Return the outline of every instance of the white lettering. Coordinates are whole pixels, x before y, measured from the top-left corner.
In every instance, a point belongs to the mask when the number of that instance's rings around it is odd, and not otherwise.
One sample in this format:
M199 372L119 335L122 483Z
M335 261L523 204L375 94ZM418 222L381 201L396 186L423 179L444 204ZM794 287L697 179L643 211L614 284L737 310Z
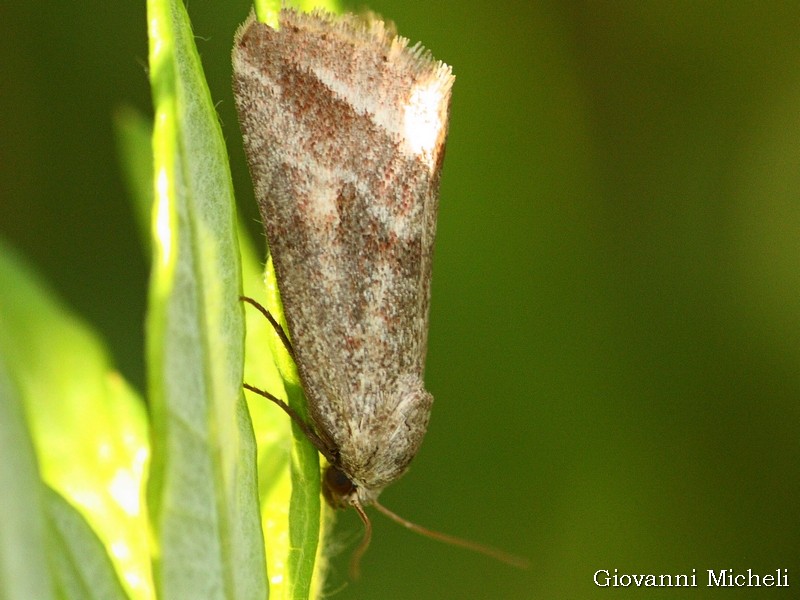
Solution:
M725 576L728 571L723 569L719 572L719 576L717 578L713 570L708 570L709 579L708 580L708 587L722 586L726 586L725 580Z
M605 569L600 569L594 572L593 579L594 584L599 587L697 587L696 574L696 569L692 569L691 574L676 574L630 573L620 573L616 568L612 571ZM724 585L724 575L720 575L720 585Z
M594 583L599 587L608 587L610 584L610 575L608 570L604 570L600 569L594 573ZM604 573L604 577L598 582L598 576Z

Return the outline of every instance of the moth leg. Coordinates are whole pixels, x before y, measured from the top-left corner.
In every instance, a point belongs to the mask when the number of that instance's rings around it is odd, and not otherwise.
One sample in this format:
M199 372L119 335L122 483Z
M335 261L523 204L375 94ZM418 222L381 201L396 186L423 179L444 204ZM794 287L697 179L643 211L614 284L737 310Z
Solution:
M295 356L292 345L285 331L269 311L254 299L246 296L240 296L240 300L254 306L270 323L286 349L294 361Z
M283 401L265 390L258 388L247 383L243 383L244 388L269 400L278 406L288 415L320 453L327 459L329 463L335 464L337 459L335 453L330 450L325 443L313 428L307 423L303 419L295 410Z

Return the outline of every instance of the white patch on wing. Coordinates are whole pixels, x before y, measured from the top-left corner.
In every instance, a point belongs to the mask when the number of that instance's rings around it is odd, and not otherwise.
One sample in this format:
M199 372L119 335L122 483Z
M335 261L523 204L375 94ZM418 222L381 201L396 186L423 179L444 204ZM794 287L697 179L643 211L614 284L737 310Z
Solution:
M445 98L440 79L433 78L416 84L412 90L409 100L405 107L403 140L409 152L422 157L430 168L434 168L434 153L439 143L444 125L443 106L445 102Z

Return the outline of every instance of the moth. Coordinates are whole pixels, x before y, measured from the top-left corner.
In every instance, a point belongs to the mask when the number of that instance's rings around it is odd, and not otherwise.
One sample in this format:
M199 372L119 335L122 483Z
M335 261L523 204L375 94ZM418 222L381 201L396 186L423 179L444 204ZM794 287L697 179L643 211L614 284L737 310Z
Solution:
M278 31L251 18L238 31L233 53L234 91L248 161L274 265L296 361L315 429L337 477L326 476L326 497L335 505L372 505L381 490L401 476L420 447L428 422L433 398L423 385L430 298L431 265L437 217L439 184L453 78L449 67L435 60L419 46L408 47L406 39L394 37L380 21L365 21L354 15L336 17L319 12L306 14L283 8Z
M407 522L378 503L380 491L403 475L419 448L428 424L433 399L423 382L428 330L432 260L453 77L450 67L436 60L419 44L411 46L378 19L348 15L337 17L321 12L306 14L283 8L277 30L250 18L237 31L233 52L233 87L246 153L291 336L291 348L308 401L311 423L304 423L286 405L261 389L245 386L277 402L294 418L328 461L322 489L332 507L354 506L367 527L363 549L369 541L370 525L363 508L371 504L406 526L431 535L429 531ZM472 543L433 533L436 537L485 551Z

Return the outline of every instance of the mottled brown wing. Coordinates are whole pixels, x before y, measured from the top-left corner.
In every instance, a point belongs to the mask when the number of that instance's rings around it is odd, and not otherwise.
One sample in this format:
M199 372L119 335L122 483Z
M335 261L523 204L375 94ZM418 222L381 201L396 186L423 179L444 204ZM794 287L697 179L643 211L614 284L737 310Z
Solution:
M365 23L354 17L335 18L319 14L305 15L283 10L278 32L251 19L240 28L234 50L234 88L247 154L300 373L316 428L339 452L342 470L358 485L378 490L401 475L418 448L426 427L432 398L423 388L432 256L438 205L439 176L444 150L452 76L448 67L434 61L426 52L386 33L381 22Z

